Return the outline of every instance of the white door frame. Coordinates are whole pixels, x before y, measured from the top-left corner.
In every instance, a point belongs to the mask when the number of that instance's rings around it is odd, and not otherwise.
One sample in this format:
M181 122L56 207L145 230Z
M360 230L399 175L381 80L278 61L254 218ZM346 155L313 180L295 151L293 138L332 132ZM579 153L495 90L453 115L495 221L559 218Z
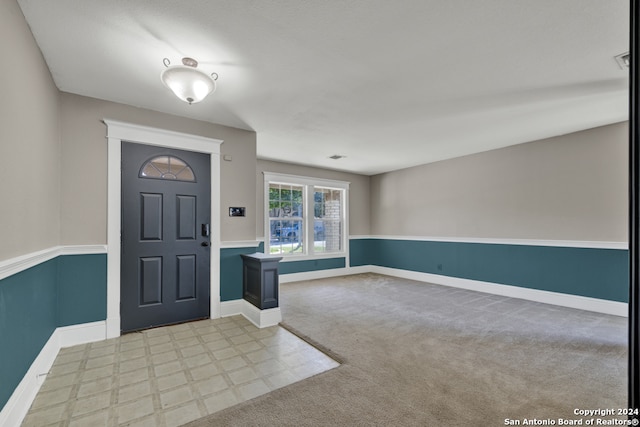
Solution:
M220 150L221 140L170 131L105 119L104 122L107 126L108 152L108 196L107 219L107 317L106 322L107 338L119 337L121 332L120 313L121 212L121 146L123 141L185 150L210 154L211 162L211 236L210 249L211 283L210 318L220 318Z

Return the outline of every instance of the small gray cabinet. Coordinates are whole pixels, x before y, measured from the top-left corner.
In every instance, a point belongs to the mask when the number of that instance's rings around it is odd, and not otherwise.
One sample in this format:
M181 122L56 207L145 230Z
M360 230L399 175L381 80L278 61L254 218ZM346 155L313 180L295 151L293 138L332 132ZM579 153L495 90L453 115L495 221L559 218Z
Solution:
M274 308L278 307L278 288L279 284L278 271L278 264L282 257L273 256L262 253L255 253L251 254L241 254L243 261L243 298L261 310Z

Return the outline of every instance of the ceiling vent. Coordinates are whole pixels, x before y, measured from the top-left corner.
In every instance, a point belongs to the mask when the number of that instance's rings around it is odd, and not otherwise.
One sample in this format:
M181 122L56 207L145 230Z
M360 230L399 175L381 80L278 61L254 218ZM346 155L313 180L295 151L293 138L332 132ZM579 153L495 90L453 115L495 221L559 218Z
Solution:
M621 54L614 57L619 66L622 70L627 70L630 66L630 56L629 51L625 53Z

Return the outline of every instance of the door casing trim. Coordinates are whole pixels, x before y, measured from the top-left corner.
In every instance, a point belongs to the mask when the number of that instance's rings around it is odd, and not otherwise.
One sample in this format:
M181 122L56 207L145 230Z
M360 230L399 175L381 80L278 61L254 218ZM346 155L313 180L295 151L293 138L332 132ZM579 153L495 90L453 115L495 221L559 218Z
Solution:
M120 260L121 241L120 237L121 223L121 149L122 141L179 149L210 154L211 164L211 229L210 254L211 278L210 318L220 317L220 201L220 147L222 140L132 124L108 119L102 120L107 126L108 153L107 226L107 305L106 334L108 339L120 336L121 323L120 318Z

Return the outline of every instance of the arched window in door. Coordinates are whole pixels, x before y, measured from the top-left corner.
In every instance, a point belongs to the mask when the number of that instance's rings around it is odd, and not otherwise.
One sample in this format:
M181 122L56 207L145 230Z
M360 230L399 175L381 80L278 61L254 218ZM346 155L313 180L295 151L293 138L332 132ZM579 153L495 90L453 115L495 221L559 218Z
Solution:
M196 181L194 173L191 167L184 161L174 156L164 155L166 156L157 156L145 162L140 170L139 177L142 178L170 180L192 182Z

